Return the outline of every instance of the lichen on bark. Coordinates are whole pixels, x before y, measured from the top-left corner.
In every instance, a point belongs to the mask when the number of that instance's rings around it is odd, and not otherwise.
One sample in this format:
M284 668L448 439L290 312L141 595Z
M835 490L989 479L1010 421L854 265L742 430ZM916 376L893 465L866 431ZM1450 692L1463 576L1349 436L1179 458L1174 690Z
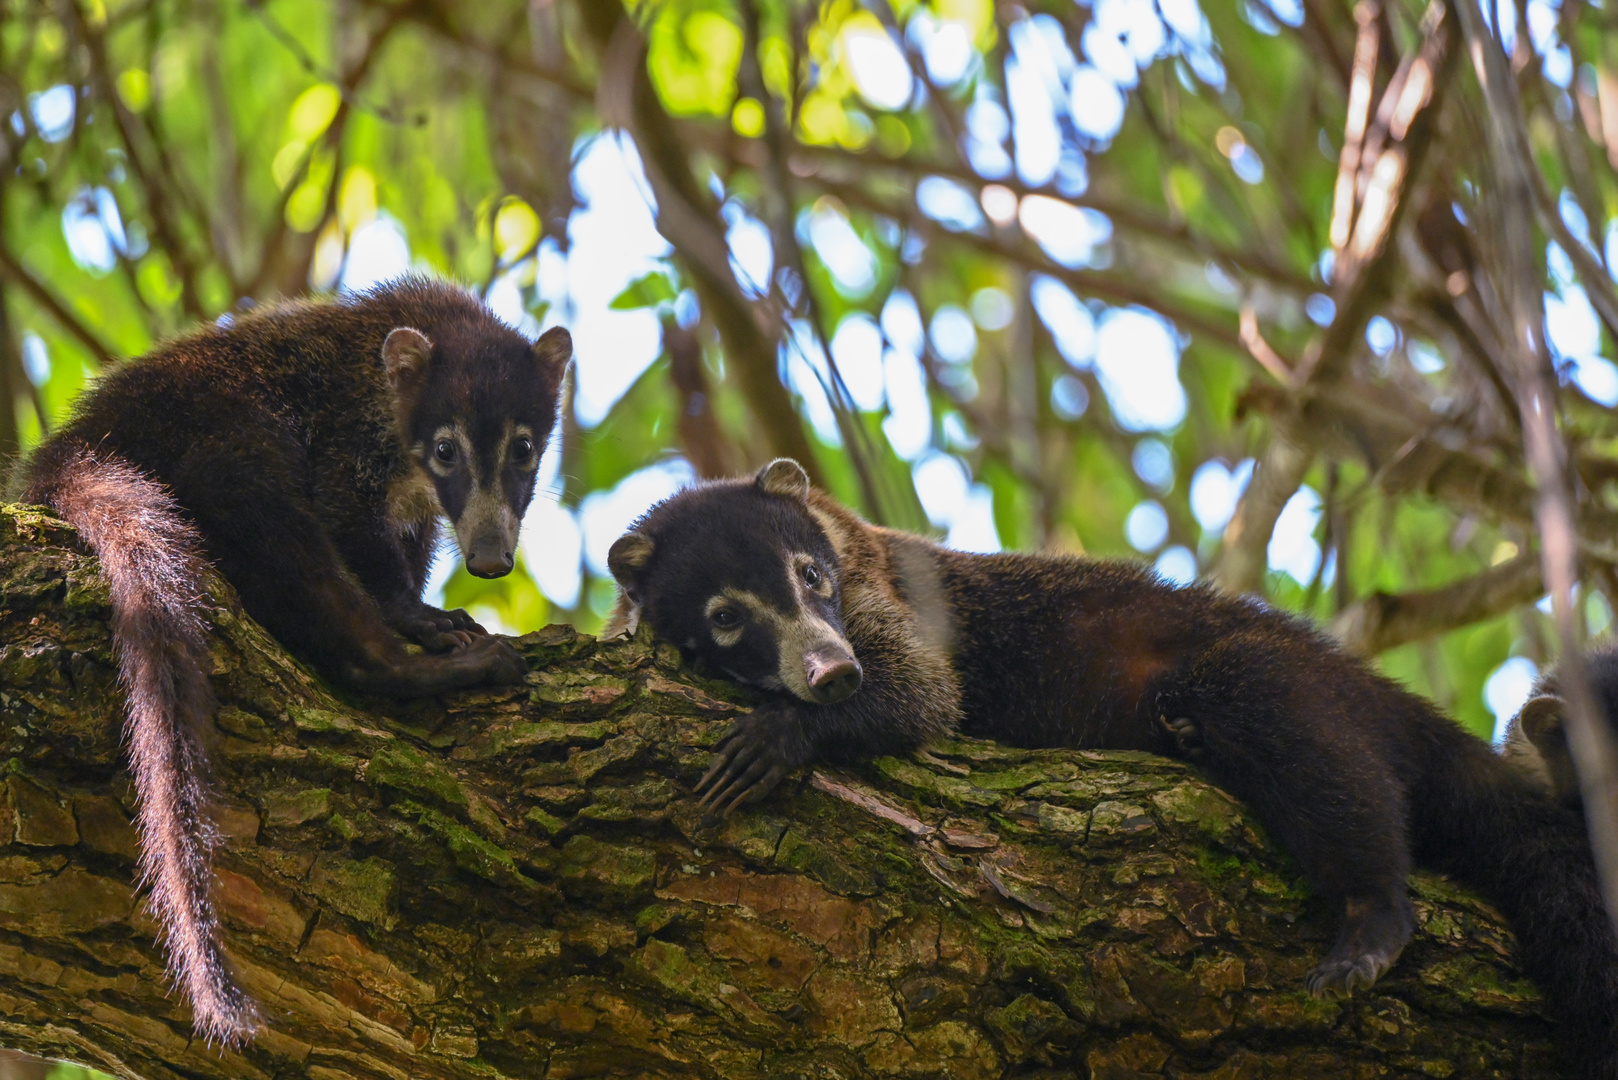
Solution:
M219 808L218 901L239 979L261 1002L267 1026L252 1046L220 1053L192 1039L186 1011L167 993L153 926L132 887L135 847L104 587L65 524L12 506L0 522L0 1045L137 1077L679 1077L1451 1077L1555 1076L1552 1026L1511 959L1511 936L1496 911L1433 875L1412 880L1421 925L1410 948L1375 990L1344 1003L1310 1000L1301 981L1330 940L1334 921L1241 806L1176 763L1142 754L1015 750L961 738L921 756L795 778L762 805L719 822L703 818L689 794L713 743L749 702L744 693L682 670L676 652L645 637L608 645L557 625L517 639L533 668L525 685L401 704L333 695L236 609L223 585L212 594L214 683L221 703L212 749Z

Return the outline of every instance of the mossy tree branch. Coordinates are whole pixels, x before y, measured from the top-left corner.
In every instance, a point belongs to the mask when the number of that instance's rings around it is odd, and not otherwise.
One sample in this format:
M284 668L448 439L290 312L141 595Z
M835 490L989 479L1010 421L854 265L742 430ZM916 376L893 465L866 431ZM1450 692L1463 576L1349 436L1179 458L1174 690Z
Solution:
M433 1077L1096 1076L1553 1076L1550 1024L1509 960L1510 938L1496 912L1429 876L1414 881L1422 930L1388 979L1351 1003L1313 1002L1299 988L1334 924L1236 804L1172 762L1139 754L1014 751L964 739L936 748L936 760L882 760L865 769L794 780L759 810L705 823L688 794L713 742L746 699L681 671L672 652L645 639L605 646L558 626L519 639L534 668L526 686L395 706L335 699L216 593L218 892L232 957L269 1021L256 1045L222 1054L192 1040L186 1013L166 994L154 929L133 892L134 845L103 585L62 524L16 507L0 512L0 941L0 1046L76 1060L128 1077Z

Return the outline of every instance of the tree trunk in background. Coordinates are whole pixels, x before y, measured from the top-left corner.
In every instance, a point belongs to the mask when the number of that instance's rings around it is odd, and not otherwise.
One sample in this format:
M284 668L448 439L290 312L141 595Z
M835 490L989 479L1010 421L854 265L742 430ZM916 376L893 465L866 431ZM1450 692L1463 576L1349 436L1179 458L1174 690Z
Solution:
M218 870L228 947L269 1022L255 1046L220 1054L191 1039L187 1016L166 991L152 924L131 889L135 852L104 587L63 524L14 508L0 513L0 849L0 1046L82 1062L128 1077L715 1077L1145 1077L1555 1076L1550 1027L1509 957L1512 940L1495 911L1429 875L1413 882L1422 928L1389 978L1349 1004L1311 1001L1300 984L1332 934L1335 915L1304 895L1293 867L1262 838L1243 809L1175 763L1138 753L1019 752L965 739L939 747L937 762L885 759L855 773L820 773L788 784L760 810L705 824L687 793L743 696L680 672L674 652L643 639L606 646L558 626L519 639L534 668L526 686L400 706L335 700L216 592Z

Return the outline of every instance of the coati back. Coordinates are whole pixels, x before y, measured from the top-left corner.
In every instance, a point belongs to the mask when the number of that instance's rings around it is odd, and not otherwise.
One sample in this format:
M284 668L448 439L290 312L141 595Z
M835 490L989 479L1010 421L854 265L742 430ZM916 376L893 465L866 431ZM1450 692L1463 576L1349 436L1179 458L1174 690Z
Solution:
M699 786L704 804L729 809L762 796L790 772L816 759L853 760L908 751L951 729L1017 746L1149 750L1189 760L1243 801L1344 914L1340 936L1307 981L1313 994L1346 993L1370 985L1399 957L1416 921L1405 881L1414 863L1449 872L1494 899L1512 921L1525 970L1544 988L1587 1077L1618 1078L1618 943L1603 908L1581 820L1540 793L1427 701L1370 670L1300 619L1202 586L1177 587L1132 564L1036 554L971 555L869 524L811 486L797 463L780 460L750 479L698 484L651 508L611 550L608 563L622 590L609 633L645 622L695 660L770 692L767 702L730 729Z
M1559 672L1552 667L1535 681L1529 698L1509 723L1501 755L1547 793L1570 808L1582 812L1583 800L1565 729L1564 703L1559 690ZM1618 642L1609 642L1590 650L1586 658L1591 684L1610 730L1618 737Z
M214 714L201 603L208 562L233 584L247 613L331 681L356 690L399 696L430 694L481 683L518 681L526 670L520 655L461 612L441 612L420 599L442 516L449 518L470 572L492 578L511 570L519 523L533 494L538 458L551 432L571 345L566 330L554 329L533 344L501 322L473 294L441 282L409 278L333 302L297 302L263 308L224 325L203 328L113 369L84 393L71 420L24 463L24 499L51 507L80 530L110 583L114 641L127 698L127 737L138 797L142 876L164 933L171 970L205 1040L232 1043L249 1038L257 1023L254 1007L229 975L210 898L212 843L201 736Z

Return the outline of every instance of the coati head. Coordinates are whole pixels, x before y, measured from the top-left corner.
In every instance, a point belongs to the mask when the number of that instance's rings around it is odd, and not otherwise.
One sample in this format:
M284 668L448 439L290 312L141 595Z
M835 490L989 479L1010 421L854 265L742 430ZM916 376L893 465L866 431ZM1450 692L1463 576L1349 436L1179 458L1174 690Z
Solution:
M808 508L809 479L797 462L778 458L749 479L708 483L689 488L650 509L610 550L608 564L621 589L620 609L607 631L632 630L641 619L689 655L743 683L789 693L806 702L825 704L843 701L858 689L863 674L845 634L841 611L840 569L836 551Z
M1558 672L1551 670L1537 680L1532 694L1508 725L1503 755L1557 800L1573 809L1582 808L1582 794L1566 731L1565 703L1559 691ZM1618 738L1618 642L1593 649L1586 657L1592 688L1612 734Z
M496 578L512 571L520 522L533 496L538 462L554 425L562 377L572 354L570 334L560 326L550 329L535 344L491 319L435 326L433 339L414 327L397 327L387 337L381 351L403 445L432 487L439 508L450 519L468 571L477 577Z

